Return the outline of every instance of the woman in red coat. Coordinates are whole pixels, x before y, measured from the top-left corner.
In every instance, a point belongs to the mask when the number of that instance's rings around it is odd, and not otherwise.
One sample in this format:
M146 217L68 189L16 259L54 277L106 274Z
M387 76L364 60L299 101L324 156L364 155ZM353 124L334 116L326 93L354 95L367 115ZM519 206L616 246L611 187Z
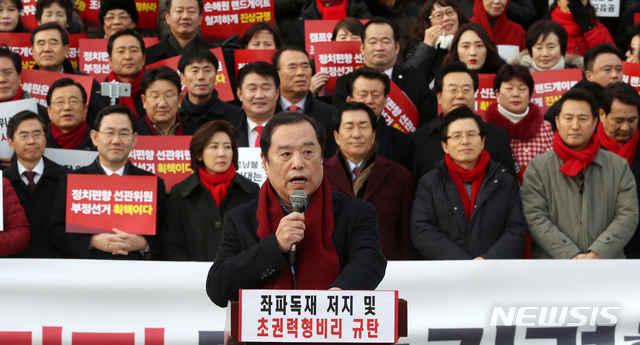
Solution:
M567 49L567 53L583 56L587 50L601 43L610 43L615 44L609 31L603 24L596 20L595 11L588 0L557 0L551 6L549 11L551 19L564 27L568 36Z
M525 31L522 26L512 21L507 18L506 9L508 4L508 0L475 0L473 11L474 15L470 20L482 25L497 46L516 46L518 51L526 49L525 38Z

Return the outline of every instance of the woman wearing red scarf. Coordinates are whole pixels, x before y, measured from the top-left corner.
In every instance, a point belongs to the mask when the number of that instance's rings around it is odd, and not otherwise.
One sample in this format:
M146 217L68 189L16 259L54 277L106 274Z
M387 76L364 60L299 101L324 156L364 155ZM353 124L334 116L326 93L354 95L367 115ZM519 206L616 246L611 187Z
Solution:
M556 0L551 6L549 11L551 19L564 27L568 36L567 49L567 53L583 56L588 49L596 46L602 43L614 43L613 39L608 29L603 24L596 20L595 10L588 0Z
M485 136L483 120L466 107L460 107L450 112L443 120L441 126L441 139L445 157L434 170L420 178L413 207L411 231L414 245L424 258L443 260L519 258L524 250L527 233L527 228L520 200L518 182L508 173L506 168L491 159L484 147Z
M508 0L475 0L473 11L474 16L470 20L483 26L496 45L516 46L520 50L526 49L525 38L525 31L523 27L507 18L506 10L508 5Z
M614 153L626 159L630 166L637 162L640 162L640 150L637 149L639 141L639 134L637 128L640 109L640 97L635 89L627 83L621 82L616 82L608 85L604 90L600 111L600 122L597 128L597 135L602 145L606 150Z
M238 147L234 133L226 121L216 120L204 124L195 133L190 144L192 175L173 187L170 193L164 232L164 258L171 260L214 261L222 233L222 222L225 213L239 205L246 203L258 197L259 186L235 172L238 162Z

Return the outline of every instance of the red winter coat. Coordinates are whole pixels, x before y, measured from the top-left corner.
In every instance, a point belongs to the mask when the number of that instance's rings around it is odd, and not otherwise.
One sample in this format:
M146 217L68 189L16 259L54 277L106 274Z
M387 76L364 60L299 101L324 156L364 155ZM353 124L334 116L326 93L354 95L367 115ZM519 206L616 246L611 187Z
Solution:
M566 13L561 11L559 7L555 7L551 13L551 19L564 27L568 35L567 48L566 53L583 56L587 50L601 43L610 43L615 44L613 39L608 29L603 24L596 20L596 24L592 29L585 33L582 32L574 20L572 13Z
M24 251L28 248L30 241L30 227L23 208L11 183L6 178L2 178L3 184L3 209L4 231L0 231L0 257L8 256L20 253Z
M522 26L508 19L506 13L506 8L508 5L508 1L502 14L498 18L493 28L490 25L490 20L484 8L482 0L475 0L473 10L474 16L470 20L483 26L496 45L510 45L519 46L520 50L526 49L525 35L525 31Z

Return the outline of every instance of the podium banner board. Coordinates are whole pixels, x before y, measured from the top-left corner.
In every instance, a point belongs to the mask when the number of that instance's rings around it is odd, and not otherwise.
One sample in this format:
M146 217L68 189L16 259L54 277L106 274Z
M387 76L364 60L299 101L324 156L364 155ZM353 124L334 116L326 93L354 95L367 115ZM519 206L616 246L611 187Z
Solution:
M67 179L66 212L66 231L72 233L87 233L91 234L110 233L113 228L129 233L143 235L155 235L156 231L157 196L157 176L116 176L81 174L68 174Z
M322 342L397 343L398 291L339 291L317 290L240 290L239 323L239 342L314 343Z

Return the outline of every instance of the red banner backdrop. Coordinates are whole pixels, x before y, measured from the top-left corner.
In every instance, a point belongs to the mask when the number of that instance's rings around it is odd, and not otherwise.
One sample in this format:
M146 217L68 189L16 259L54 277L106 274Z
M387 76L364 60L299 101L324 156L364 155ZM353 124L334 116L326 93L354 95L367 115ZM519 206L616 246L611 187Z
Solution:
M329 96L333 95L336 81L338 77L352 72L365 65L363 57L360 48L361 43L353 41L346 41L344 42L319 42L315 44L315 48L316 53L313 57L317 71L329 73L330 78L319 92L319 96Z
M107 76L111 72L111 68L109 64L107 48L108 40L102 39L85 39L79 39L79 61L80 71L81 71L94 77L100 82L104 81ZM146 48L158 43L158 39L155 37L144 37L143 39Z
M191 140L191 136L139 136L134 148L131 152L129 158L133 164L140 168L148 171L163 179L168 192L176 184L192 174L191 166L191 159L189 147Z
M495 77L495 74L478 74L479 83L479 87L475 94L475 113L483 117L486 111L490 104L496 101L496 98L493 89L493 81Z
M578 82L582 79L582 71L579 69L565 69L561 70L554 70L531 72L535 84L533 93L531 99L532 102L539 106L541 111L543 114L570 89Z
M20 13L20 20L27 29L31 31L37 27L37 22L35 16L36 8L36 4L37 0L21 0L23 5L23 9Z
M387 124L400 130L407 134L414 132L419 124L419 114L416 108L411 101L401 89L391 80L391 86L386 105L382 112Z
M61 74L59 73L37 70L31 70L27 69L22 71L21 78L21 83L22 89L30 94L32 99L33 98L37 99L38 103L46 107L47 103L46 99L50 87L53 83L61 78ZM64 77L68 77L81 84L85 90L87 97L86 104L88 104L90 99L93 80L92 76L86 76L74 74L65 74Z
M139 18L138 24L136 26L137 29L156 29L159 4L159 0L135 0L136 7L138 12ZM76 4L82 18L88 27L101 27L99 20L100 0L76 0Z
M623 68L623 78L622 76L624 82L629 84L636 89L636 91L640 92L640 63L631 63L624 61L622 62Z
M332 42L332 33L335 26L338 20L304 20L305 34L305 48L309 55L315 55L315 45L320 42Z
M156 234L157 176L118 176L75 174L69 174L68 179L66 206L66 231L76 233L110 233L113 228L129 233L143 235L152 235Z
M203 19L201 25L201 31L203 36L215 41L223 41L235 34L242 36L249 27L255 23L260 22L268 22L273 24L275 18L273 0L204 0L204 4Z
M238 75L238 71L246 64L258 61L263 61L272 64L272 59L277 50L273 49L256 50L242 49L236 49L234 52L235 63L236 65L235 67L236 75Z

